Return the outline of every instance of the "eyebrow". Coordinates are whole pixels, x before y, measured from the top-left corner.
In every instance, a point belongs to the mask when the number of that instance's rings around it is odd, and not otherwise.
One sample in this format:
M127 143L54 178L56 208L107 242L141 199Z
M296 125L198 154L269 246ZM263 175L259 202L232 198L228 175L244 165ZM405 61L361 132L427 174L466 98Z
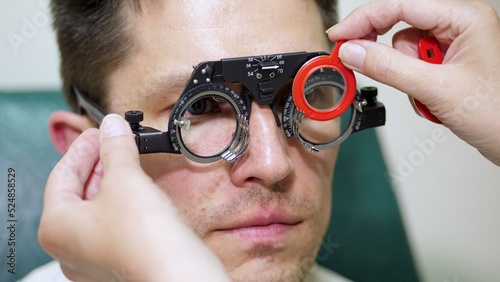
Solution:
M152 106L156 106L160 101L173 106L182 93L187 82L191 75L191 72L187 73L173 72L166 72L149 79L144 86L140 87L136 96L137 98L137 103L141 105Z

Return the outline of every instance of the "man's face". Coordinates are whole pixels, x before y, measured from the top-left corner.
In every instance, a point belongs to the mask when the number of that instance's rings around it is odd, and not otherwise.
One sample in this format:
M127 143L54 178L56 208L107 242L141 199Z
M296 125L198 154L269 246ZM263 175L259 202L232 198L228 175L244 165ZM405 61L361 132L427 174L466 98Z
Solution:
M234 281L290 281L302 279L314 259L329 221L331 198L330 184L337 152L337 148L314 153L309 152L293 138L287 139L282 128L277 125L270 107L253 103L250 118L250 138L248 151L233 164L223 160L209 164L198 164L181 155L163 154L144 155L141 160L145 170L170 197L198 236L217 254ZM128 62L110 77L110 112L122 113L132 109L142 110L146 116L143 124L166 131L169 114L181 93L194 65L203 61L232 57L303 51L330 51L318 9L313 0L247 1L213 1L169 0L159 4L143 5L141 14L130 13L131 28L138 45L137 51ZM241 90L239 85L231 85L237 92Z

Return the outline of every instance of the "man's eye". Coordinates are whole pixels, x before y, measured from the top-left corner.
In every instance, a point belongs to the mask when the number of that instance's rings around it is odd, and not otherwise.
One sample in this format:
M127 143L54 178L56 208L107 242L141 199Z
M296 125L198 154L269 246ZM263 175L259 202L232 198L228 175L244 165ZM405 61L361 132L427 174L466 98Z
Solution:
M320 88L314 88L313 90L306 93L305 97L308 104L314 107L320 106L319 105L320 99L325 96Z
M306 93L306 100L310 106L316 109L323 110L329 109L335 106L339 102L342 97L342 90L334 87L328 86L320 86Z
M192 115L199 115L213 112L218 111L220 110L218 105L214 98L205 98L198 100L190 105L187 110L188 113Z

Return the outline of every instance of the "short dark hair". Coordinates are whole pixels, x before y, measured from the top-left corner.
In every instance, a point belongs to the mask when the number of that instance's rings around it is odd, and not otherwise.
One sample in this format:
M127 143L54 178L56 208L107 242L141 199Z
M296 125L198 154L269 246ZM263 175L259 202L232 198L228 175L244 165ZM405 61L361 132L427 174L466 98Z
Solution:
M141 3L147 0L51 0L51 6L53 17L53 25L57 35L61 61L60 71L63 83L63 92L71 108L76 111L77 107L76 99L71 87L76 86L83 92L95 103L105 109L109 103L106 100L109 75L133 55L138 43L132 39L131 27L127 15L141 12ZM320 10L325 30L337 22L337 0L315 0Z

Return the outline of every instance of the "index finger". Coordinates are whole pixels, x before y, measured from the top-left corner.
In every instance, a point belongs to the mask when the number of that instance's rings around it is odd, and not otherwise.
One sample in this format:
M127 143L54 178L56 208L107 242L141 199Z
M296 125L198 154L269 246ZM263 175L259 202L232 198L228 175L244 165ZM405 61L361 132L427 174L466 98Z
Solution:
M50 202L62 202L82 200L85 186L95 164L99 157L99 131L96 129L89 129L83 133L75 140L66 153L56 165L49 176L46 186L44 198L44 206L52 205Z
M450 40L454 39L460 32L460 26L450 26L449 16L458 17L457 13L463 13L464 9L458 8L462 5L457 1L441 1L431 0L427 1L417 0L410 0L406 1L396 0L382 0L375 1L357 8L342 21L328 30L329 40L336 41L343 39L354 39L363 38L375 31L379 34L383 34L398 22L403 21L414 27L424 30L432 30L434 36L440 35L446 37ZM446 36L442 33L447 33Z

